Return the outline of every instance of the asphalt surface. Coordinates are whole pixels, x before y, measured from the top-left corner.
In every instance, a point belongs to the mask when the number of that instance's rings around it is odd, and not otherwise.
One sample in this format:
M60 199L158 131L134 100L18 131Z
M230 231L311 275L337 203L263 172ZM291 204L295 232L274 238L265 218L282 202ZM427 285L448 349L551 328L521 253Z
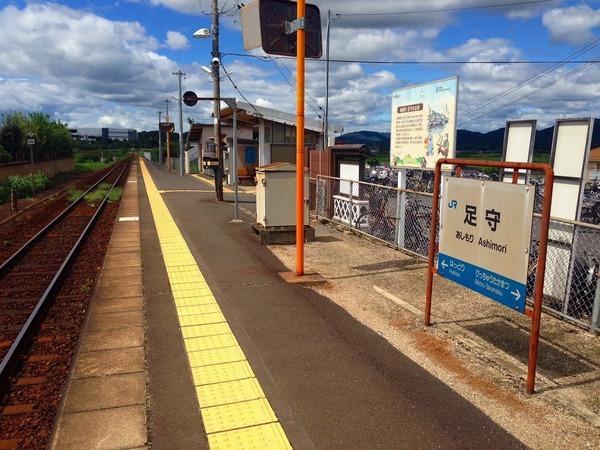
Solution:
M186 240L294 448L342 449L405 448L523 448L522 444L473 405L394 348L383 338L364 326L331 301L309 289L285 283L276 273L287 270L258 240L250 226L252 218L243 212L244 223L231 223L234 208L231 203L215 203L213 193L168 192L163 198ZM151 419L150 429L154 448L206 448L189 370L185 365L185 356L174 307L169 301L168 284L144 189L141 190L142 243L147 310ZM204 189L208 186L191 177L179 177L149 165L156 186L163 190ZM244 195L242 200L252 200L252 196Z

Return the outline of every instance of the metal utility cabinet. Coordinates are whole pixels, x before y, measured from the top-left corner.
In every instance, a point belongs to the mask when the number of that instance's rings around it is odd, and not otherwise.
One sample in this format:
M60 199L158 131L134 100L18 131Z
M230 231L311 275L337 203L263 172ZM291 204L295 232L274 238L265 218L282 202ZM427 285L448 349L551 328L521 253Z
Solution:
M296 165L284 162L279 162L256 168L257 177L256 200L257 223L266 228L277 227L295 227L296 221L296 207L295 203L296 181ZM304 209L304 222L305 226L309 224L308 192L308 171L304 173L304 190L305 194Z

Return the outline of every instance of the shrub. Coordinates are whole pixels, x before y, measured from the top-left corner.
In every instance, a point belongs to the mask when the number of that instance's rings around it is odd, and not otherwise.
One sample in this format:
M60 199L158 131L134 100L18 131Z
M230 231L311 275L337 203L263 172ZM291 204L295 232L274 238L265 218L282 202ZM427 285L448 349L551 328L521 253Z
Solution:
M2 185L0 185L0 204L3 203L10 201L10 186Z
M39 192L45 189L49 183L48 177L42 172L38 172L32 175L31 174L27 175L15 175L8 177L9 184L15 191L19 197L24 197L32 194L32 191Z

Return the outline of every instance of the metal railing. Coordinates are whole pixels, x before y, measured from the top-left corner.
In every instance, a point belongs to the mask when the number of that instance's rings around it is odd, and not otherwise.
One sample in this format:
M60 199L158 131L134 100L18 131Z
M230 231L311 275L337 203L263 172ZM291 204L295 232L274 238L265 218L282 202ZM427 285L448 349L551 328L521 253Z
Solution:
M319 175L316 179L311 179L310 203L318 218L331 221L417 257L426 259L429 245L433 194L388 186ZM553 219L550 223L543 305L545 311L595 332L600 332L600 226L582 222ZM537 262L540 217L536 214L533 225L528 282L528 297L532 298Z

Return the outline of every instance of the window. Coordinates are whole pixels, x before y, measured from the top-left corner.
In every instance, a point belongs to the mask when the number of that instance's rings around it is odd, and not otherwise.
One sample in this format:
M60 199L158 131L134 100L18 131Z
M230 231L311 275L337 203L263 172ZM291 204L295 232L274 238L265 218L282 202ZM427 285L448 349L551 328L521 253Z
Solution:
M284 143L295 143L296 139L296 128L291 126L285 125L284 128Z

